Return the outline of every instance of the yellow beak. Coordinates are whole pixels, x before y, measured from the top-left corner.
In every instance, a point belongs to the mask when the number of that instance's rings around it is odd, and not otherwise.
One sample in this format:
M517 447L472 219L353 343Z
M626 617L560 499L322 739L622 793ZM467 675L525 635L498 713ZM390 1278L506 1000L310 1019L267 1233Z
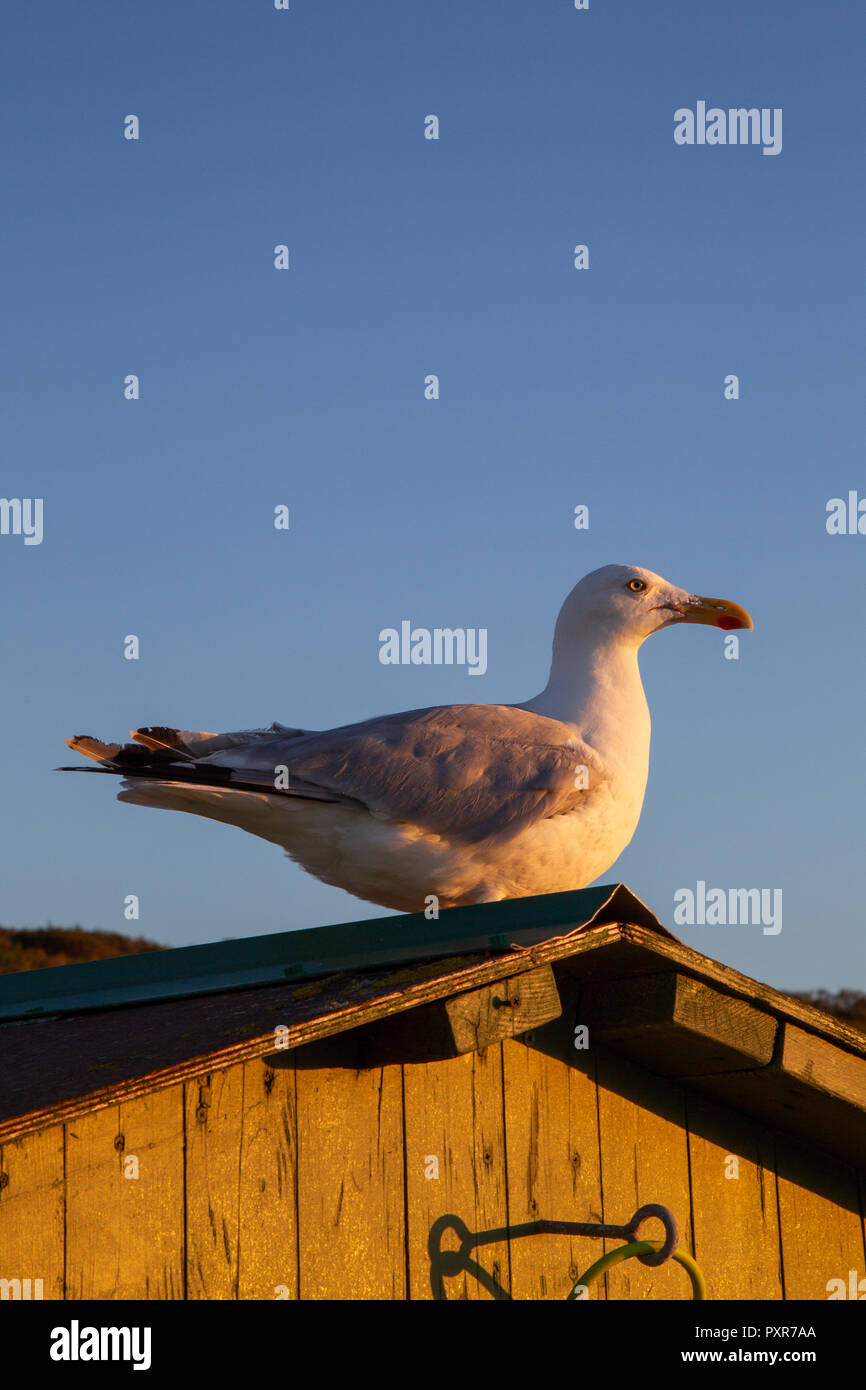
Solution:
M730 601L699 596L691 596L688 600L660 605L660 607L673 610L682 622L716 626L725 630L742 629L753 630L753 622L748 612L739 605Z

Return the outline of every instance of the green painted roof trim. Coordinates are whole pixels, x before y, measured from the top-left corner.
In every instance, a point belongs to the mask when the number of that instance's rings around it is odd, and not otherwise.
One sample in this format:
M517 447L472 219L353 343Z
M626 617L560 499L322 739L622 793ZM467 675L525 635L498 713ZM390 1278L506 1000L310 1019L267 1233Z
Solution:
M593 925L619 921L649 926L667 938L671 936L647 907L622 884L443 910L437 920L428 920L422 912L126 956L98 961L24 971L0 976L0 1021L82 1011L176 998L326 975L343 970L369 969L478 951L509 950L511 943L528 946Z

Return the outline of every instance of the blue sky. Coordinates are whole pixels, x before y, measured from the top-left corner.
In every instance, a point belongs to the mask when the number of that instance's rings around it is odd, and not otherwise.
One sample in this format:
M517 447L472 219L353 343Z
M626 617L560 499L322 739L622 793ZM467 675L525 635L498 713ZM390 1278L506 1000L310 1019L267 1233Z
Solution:
M210 821L116 804L110 778L60 775L65 736L84 732L111 739L147 723L224 730L278 721L316 728L432 703L523 701L545 685L554 619L564 595L585 572L610 561L647 565L683 587L743 603L756 620L735 661L724 661L721 633L688 626L649 639L640 661L654 722L651 773L642 820L630 847L603 879L624 881L671 926L676 889L706 885L783 889L784 930L773 937L757 926L673 927L686 943L780 988L866 986L862 905L865 536L828 536L826 501L866 487L863 459L863 15L848 3L605 3L415 0L207 3L177 5L14 6L5 16L2 261L6 271L1 495L44 498L43 544L1 535L4 756L0 922L18 925L79 922L178 945L379 915L381 910L312 880L271 845ZM419 626L487 627L488 671L380 665L377 633L407 618ZM674 110L708 105L783 108L783 152L674 144ZM125 634L140 636L141 660L123 660ZM290 507L290 531L273 530L273 506ZM123 921L127 893L141 897L140 921ZM126 374L140 375L141 400L123 399ZM275 244L290 246L290 270L273 269ZM122 138L127 114L140 116L141 140ZM573 269L575 244L590 246L590 269ZM723 399L726 374L740 376L740 400ZM426 374L440 376L440 400L424 400ZM591 508L587 532L571 524L577 503ZM440 117L440 140L423 139L427 114Z

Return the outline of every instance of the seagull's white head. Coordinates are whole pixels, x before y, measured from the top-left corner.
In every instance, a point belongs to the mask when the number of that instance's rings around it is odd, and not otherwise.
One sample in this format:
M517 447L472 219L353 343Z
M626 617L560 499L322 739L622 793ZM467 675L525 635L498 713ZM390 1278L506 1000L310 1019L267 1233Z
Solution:
M554 643L554 653L588 642L620 645L636 649L653 632L680 622L712 625L726 630L753 628L752 619L745 609L730 601L703 597L679 588L652 571L635 566L612 564L595 570L581 579L563 603L557 622Z

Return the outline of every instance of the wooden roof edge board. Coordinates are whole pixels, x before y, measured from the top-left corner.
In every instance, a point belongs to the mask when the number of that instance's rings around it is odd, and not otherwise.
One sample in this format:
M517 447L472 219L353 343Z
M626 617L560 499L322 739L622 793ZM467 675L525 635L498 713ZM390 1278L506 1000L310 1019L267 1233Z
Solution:
M660 971L670 967L670 948L644 929L620 924L604 924L571 939L559 938L492 959L462 965L460 969L408 984L401 974L400 988L388 990L388 978L382 981L386 993L286 1027L283 1040L287 1050L363 1025L497 981L518 977L544 963L565 965L572 957L617 948L624 942L639 946L658 961ZM158 1089L184 1082L275 1051L274 1033L270 1030L266 1033L103 1088L89 1093L54 1103L0 1122L0 1143ZM822 1013L776 994L770 987L761 986L764 1004L794 1005L790 1012L798 1023L817 1021L824 1045L822 1065L832 1049L842 1051L842 1062L849 1051L838 1048L837 1030L851 1031ZM723 991L741 998L733 986L738 980L755 983L678 944L677 968L720 984ZM810 1032L803 1031L801 1045L802 1070L807 1073ZM51 1028L51 1020L38 1018L7 1026L27 1029L30 1024ZM863 1057L866 1041L855 1034L857 1057ZM807 1075L801 1084L809 1085Z
M765 1009L755 1008L751 1002L719 989L683 971L672 969L629 978L603 978L579 984L579 1020L588 1026L590 1037L644 1060L647 1068L671 1076L686 1076L711 1071L764 1067L772 1060L778 1031L786 1025ZM855 1060L866 1069L866 1059Z
M434 922L417 913L153 952L0 975L0 1022L185 997L332 974L339 970L354 970L451 956L475 950L508 950L512 942L527 946L558 937L569 938L602 923L629 920L670 941L676 939L623 883L614 885L444 910Z
M866 1112L866 1059L857 1057L835 1046L825 1038L817 1038L794 1024L786 1022L775 1065L783 1072L811 1090L815 1090Z
M823 1010L799 1000L773 987L754 980L673 938L664 940L648 935L641 926L623 922L623 937L673 963L680 969L739 998L747 999L751 1004L762 1004L777 1017L794 1022L810 1032L828 1039L840 1047L866 1057L866 1034Z
M790 1020L860 1056L866 1055L866 1035L823 1011L781 993L693 950L674 938L636 924L611 922L592 926L558 937L549 937L531 947L498 947L500 953L472 966L464 984L448 969L449 958L442 959L443 974L436 978L441 984L440 994L471 988L514 972L515 955L525 952L528 960L536 964L574 959L623 939L656 958L660 972L670 965L737 997L762 1004L777 1017ZM0 1036L5 1028L25 1027L28 1022L49 1024L53 1011L38 1015L30 1014L17 1015L14 1021L0 1022ZM380 1014L378 995L376 1001L367 1001L356 1006L357 1017L343 1026L355 1026ZM413 990L400 990L391 995L394 1010L413 1007ZM300 1027L314 1029L318 1037L320 1020L309 1020ZM163 1000L167 1005L186 996L177 995ZM620 978L648 971L625 971ZM57 967L58 972L87 967ZM130 1008L141 1001L128 1000ZM613 893L607 901L613 905Z

